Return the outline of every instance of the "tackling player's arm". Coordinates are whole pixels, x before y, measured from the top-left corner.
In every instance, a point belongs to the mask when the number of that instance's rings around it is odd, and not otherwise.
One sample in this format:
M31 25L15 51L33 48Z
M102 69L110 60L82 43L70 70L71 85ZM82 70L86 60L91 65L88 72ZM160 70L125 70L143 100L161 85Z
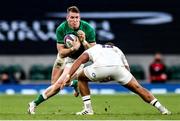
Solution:
M70 77L73 75L80 66L80 65L85 63L89 61L89 54L86 52L85 52L79 56L75 61L72 66L69 72Z
M79 56L75 61L72 66L69 72L69 75L68 73L64 81L63 82L62 86L61 84L61 90L63 88L67 81L68 83L70 81L72 76L80 66L80 65L85 63L89 61L89 54L86 52L85 52Z

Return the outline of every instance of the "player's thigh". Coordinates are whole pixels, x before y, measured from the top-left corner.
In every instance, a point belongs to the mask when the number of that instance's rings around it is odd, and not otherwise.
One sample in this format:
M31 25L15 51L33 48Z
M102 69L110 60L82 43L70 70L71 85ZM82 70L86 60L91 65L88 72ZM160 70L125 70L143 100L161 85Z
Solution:
M51 84L54 84L58 79L62 73L63 71L63 69L59 68L53 67L51 77Z
M55 83L62 73L65 66L65 62L64 59L59 56L59 54L58 54L53 66L51 77L51 82L52 84Z
M61 58L59 54L57 54L57 57L54 63L53 68L57 68L64 69L65 65L65 58Z
M112 78L116 81L122 85L124 85L130 82L130 81L133 77L133 75L123 66L117 66L113 69L115 70L111 70L113 71L113 75Z

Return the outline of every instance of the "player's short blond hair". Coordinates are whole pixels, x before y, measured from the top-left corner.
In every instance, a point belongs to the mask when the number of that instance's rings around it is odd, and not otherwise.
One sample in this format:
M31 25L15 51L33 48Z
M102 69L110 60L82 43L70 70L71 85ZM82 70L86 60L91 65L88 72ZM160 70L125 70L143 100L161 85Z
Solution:
M67 13L71 12L80 13L79 9L77 9L79 8L75 6L71 6L67 8Z

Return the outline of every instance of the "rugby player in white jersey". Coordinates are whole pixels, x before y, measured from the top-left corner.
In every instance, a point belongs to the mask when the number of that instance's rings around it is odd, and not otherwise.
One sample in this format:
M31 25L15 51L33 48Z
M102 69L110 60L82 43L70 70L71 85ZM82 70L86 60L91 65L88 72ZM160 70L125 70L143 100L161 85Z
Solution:
M118 48L112 45L102 45L98 44L87 50L79 56L79 58L75 60L75 61L71 68L69 73L64 80L61 85L61 88L63 88L65 84L66 83L70 81L73 74L74 74L81 64L88 62L89 60L93 62L93 64L84 68L79 74L78 77L78 84L81 96L84 104L84 109L80 112L75 113L78 115L92 115L94 114L93 109L91 105L90 92L90 90L88 86L88 81L96 82L99 81L105 81L103 80L110 81L115 81L119 83L125 87L138 95L146 102L150 104L159 110L161 114L165 114L167 115L172 113L166 109L148 90L141 86L135 78L130 72L129 66L126 58L122 51Z

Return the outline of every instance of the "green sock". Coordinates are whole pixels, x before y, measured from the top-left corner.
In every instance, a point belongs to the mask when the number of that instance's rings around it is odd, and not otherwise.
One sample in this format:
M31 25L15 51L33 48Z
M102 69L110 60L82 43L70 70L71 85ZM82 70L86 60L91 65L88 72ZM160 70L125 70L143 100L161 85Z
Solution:
M70 85L72 87L77 87L78 80L73 80Z
M34 102L36 105L37 106L45 100L42 95L41 93L34 101Z

